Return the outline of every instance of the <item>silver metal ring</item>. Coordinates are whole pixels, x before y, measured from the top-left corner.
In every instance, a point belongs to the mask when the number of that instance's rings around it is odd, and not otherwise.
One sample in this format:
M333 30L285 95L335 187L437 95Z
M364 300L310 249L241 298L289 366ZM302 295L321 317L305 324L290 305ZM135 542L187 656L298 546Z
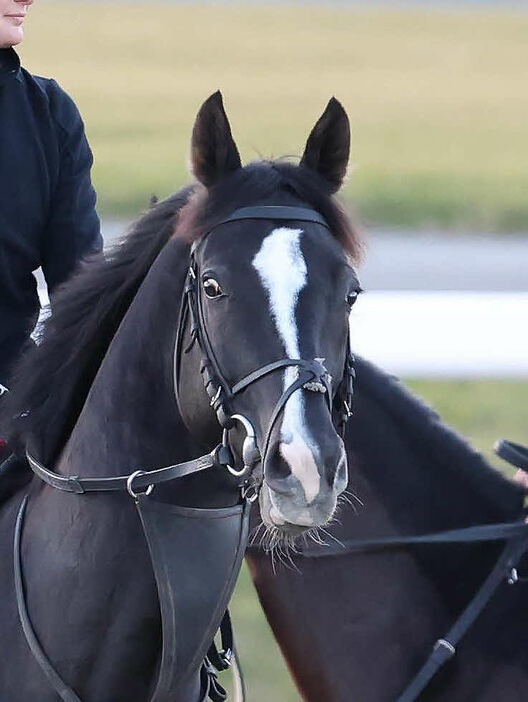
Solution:
M143 492L134 492L132 485L134 479L139 476L146 474L146 471L138 470L129 476L127 480L126 487L128 492L132 498L137 499L141 495L149 496L152 492L155 486L152 484L147 486L147 489Z
M438 648L442 647L447 650L451 657L455 655L456 654L456 650L454 646L448 641L442 638L437 640L438 641L435 643L434 650L440 649Z
M241 492L242 499L244 499L251 504L257 500L259 496L259 486L255 484L250 485L246 485L242 487Z
M512 585L516 584L519 580L518 570L514 567L513 567L510 572L508 579L508 584Z
M254 427L248 419L242 415L238 414L234 414L229 419L240 423L243 427L246 433L242 449L243 464L243 469L237 470L228 464L225 465L230 474L236 477L240 477L248 473L256 462L255 457L259 454ZM224 428L222 440L223 445L229 447L229 430Z

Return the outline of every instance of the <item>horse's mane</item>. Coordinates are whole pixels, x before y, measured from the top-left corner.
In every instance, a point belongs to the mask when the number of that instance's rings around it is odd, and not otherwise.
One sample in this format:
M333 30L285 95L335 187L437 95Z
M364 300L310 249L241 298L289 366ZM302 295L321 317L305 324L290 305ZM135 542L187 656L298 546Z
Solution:
M434 464L436 470L445 471L446 477L455 472L467 482L475 492L483 497L488 504L497 506L506 513L514 512L517 517L522 505L524 489L507 478L489 464L483 456L470 445L468 441L441 420L437 413L405 387L400 381L364 359L356 357L357 381L360 391L374 398L394 419L400 431L415 447L419 447L424 457L424 465Z
M72 429L85 401L87 394L109 345L134 297L155 259L173 233L178 213L187 201L194 188L190 186L182 189L165 200L153 205L130 229L126 237L99 255L87 259L69 281L58 289L52 300L52 313L43 326L38 345L28 349L16 366L10 383L12 390L5 405L5 423L8 441L16 448L23 449L30 440L41 437L39 444L48 447L41 460L52 461Z
M258 161L235 172L208 190L197 184L185 188L154 206L132 226L126 238L99 256L84 262L69 282L56 292L52 301L52 314L45 323L39 344L24 354L14 371L11 381L12 392L3 408L6 436L15 449L21 450L36 441L43 461L52 463L75 424L85 402L88 392L113 337L142 282L159 253L173 234L188 241L198 239L223 217L239 207L266 201L279 194L285 199L300 200L321 213L335 236L354 261L359 257L360 245L357 233L325 182L316 172L285 161Z

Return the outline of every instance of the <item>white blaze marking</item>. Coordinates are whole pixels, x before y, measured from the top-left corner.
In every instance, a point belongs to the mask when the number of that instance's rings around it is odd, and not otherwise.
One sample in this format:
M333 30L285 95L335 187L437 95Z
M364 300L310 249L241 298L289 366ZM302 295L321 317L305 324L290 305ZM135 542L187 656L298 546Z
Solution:
M303 231L299 229L277 228L265 238L259 251L254 257L253 264L269 296L271 313L281 339L284 344L287 357L300 359L298 332L295 319L295 311L300 292L306 284L307 276L307 268L300 246L300 241ZM307 503L311 503L320 491L320 477L311 447L314 445L304 421L304 398L302 392L296 391L288 400L285 406L282 421L280 450L284 459L289 465L292 473L300 482L304 490ZM297 370L294 366L285 369L283 387L287 389L297 378Z

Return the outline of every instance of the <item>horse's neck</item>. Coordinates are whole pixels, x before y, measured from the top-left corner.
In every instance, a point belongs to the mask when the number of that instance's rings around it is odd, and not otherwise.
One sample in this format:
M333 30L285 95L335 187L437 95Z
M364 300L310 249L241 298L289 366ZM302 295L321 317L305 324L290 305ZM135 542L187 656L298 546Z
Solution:
M501 545L430 545L372 552L361 552L341 558L309 559L299 564L303 576L285 574L276 584L268 564L256 561L253 565L256 583L270 619L306 699L348 700L352 688L357 699L374 700L396 699L426 659L436 639L445 635L474 595L493 566ZM387 376L360 360L357 365L358 377L355 415L347 430L346 442L350 468L349 489L364 503L361 507L353 496L348 499L357 507L344 506L332 531L337 538L355 539L420 534L477 524L517 518L522 501L519 493L498 475L494 475L468 447ZM456 659L465 662L448 684L449 693L436 695L429 687L426 699L440 700L482 699L479 685L488 673L479 669L475 684L466 678L482 660L481 640L492 643L492 658L498 652L508 662L521 655L522 645L504 655L505 646L494 633L502 627L504 596L514 612L515 603L508 591L487 610L464 642L465 646ZM511 630L513 643L522 641L524 607L517 612L522 624ZM494 693L502 682L499 666L492 670ZM510 687L504 697L493 693L484 699L509 699ZM292 606L291 593L299 591L298 602ZM307 630L299 616L299 612L311 622ZM323 607L320 593L331 592Z
M459 437L394 381L361 361L358 368L358 392L356 418L349 424L348 449L352 457L350 489L365 503L356 519L349 511L342 517L347 537L368 537L399 536L429 533L481 524L513 520L519 517L522 504L522 493L493 469ZM461 601L469 589L479 583L495 557L496 545L462 546L445 545L414 548L408 551L419 563L424 581L431 581L451 599L454 581L460 586ZM471 558L472 570L468 575L467 558ZM455 608L460 603L452 601Z
M184 426L175 401L172 371L172 362L181 296L186 272L186 261L182 244L172 240L159 256L139 290L108 350L88 395L87 400L59 462L59 472L87 476L118 475L164 465L187 458L191 449L189 436Z
M350 452L358 456L358 466L352 466L352 476L357 469L366 484L371 499L380 500L400 534L442 530L517 518L522 505L522 491L488 465L484 459L461 438L399 383L363 360L358 360L358 389L356 418L350 423L348 440Z

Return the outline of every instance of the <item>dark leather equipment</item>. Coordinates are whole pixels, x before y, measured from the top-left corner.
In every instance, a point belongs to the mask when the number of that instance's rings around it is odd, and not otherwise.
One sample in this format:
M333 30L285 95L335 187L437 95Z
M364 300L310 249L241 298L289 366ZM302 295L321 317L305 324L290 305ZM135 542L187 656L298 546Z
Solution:
M437 640L429 656L396 702L416 702L436 674L456 653L456 647L483 611L499 587L505 580L511 585L521 582L526 582L527 577L520 577L517 569L519 563L528 551L528 524L523 519L517 522L480 525L442 532L403 537L360 539L350 539L339 542L324 544L324 548L313 545L302 548L300 555L310 558L319 558L336 556L353 553L388 550L411 545L447 543L473 543L497 541L504 541L505 545L495 565L471 601L447 633ZM519 469L528 470L528 447L505 440L499 440L494 447L496 454Z
M178 400L179 363L186 326L190 323L191 345L198 342L202 355L201 372L205 388L224 432L222 443L209 454L183 463L116 477L87 478L61 475L47 468L28 451L27 458L34 473L53 488L77 494L106 491L127 491L135 501L148 546L157 585L162 621L162 655L157 684L151 702L173 702L189 691L189 702L198 695L199 702L222 702L227 696L215 677L217 671L227 668L234 652L227 605L232 594L247 544L249 513L252 502L257 498L262 477L256 478L254 468L265 456L273 428L291 394L301 389L325 392L329 409L333 412L337 427L341 432L351 413L354 374L353 358L348 344L343 377L333 399L329 375L320 361L288 358L272 362L254 371L231 386L225 380L208 335L202 312L200 291L195 282L200 279L195 253L204 236L191 252L191 261L183 298L174 355L174 390ZM235 507L213 509L196 509L158 502L150 496L155 486L209 468L227 470L239 479L233 487ZM263 447L259 451L251 422L241 415L231 414L228 406L233 397L261 378L288 366L297 366L298 376L279 398L272 414ZM27 640L36 660L53 688L64 702L81 702L80 698L60 677L51 665L34 632L27 608L20 546L25 512L28 501L27 495L21 504L15 528L14 553L15 585L20 619ZM328 227L320 214L307 207L242 207L217 224L248 219L308 221ZM242 451L244 467L236 470L227 432L236 422L241 423L247 433ZM220 625L224 650L219 652L212 641ZM201 670L198 684L195 676Z

